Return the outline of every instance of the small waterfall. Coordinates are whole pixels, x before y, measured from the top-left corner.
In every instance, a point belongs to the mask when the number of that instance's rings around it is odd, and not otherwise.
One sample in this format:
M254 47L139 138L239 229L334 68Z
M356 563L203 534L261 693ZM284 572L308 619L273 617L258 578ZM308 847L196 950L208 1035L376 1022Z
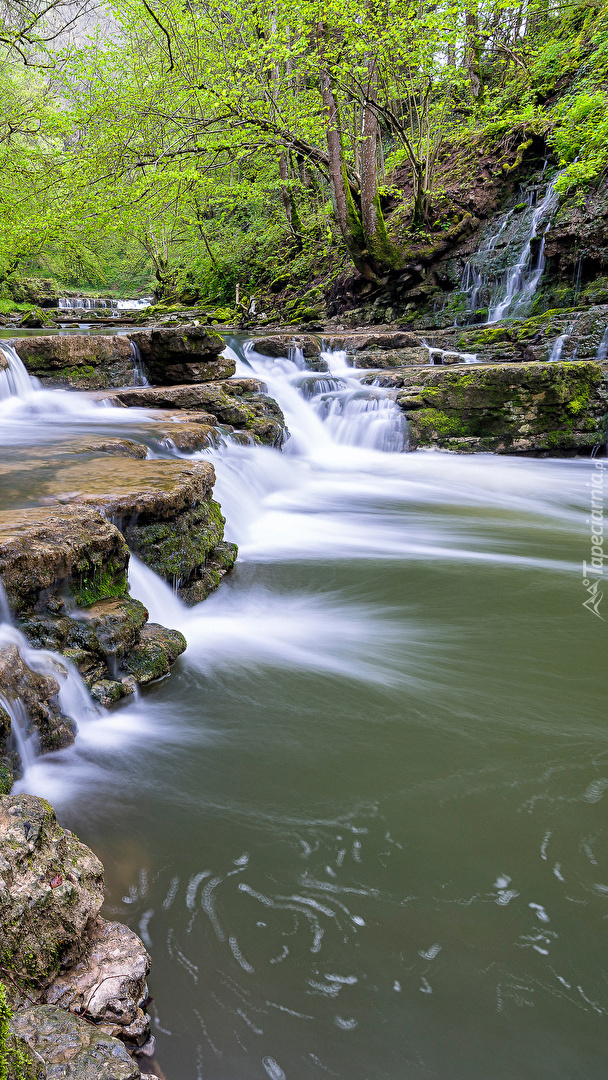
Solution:
M6 362L6 367L0 368L0 402L15 397L22 398L40 388L40 383L38 379L30 377L13 344L8 342L0 342L0 352Z
M130 349L133 360L133 386L149 386L150 384L147 378L139 347L132 339L130 342Z
M532 185L524 196L525 208L518 214L518 208L513 208L498 216L495 231L484 239L477 250L465 264L460 287L467 297L467 309L469 316L473 316L480 303L488 305L487 322L491 324L505 318L523 315L529 309L542 277L545 266L545 236L549 229L558 203L555 187L558 176L546 186L539 202L538 185ZM492 265L487 269L488 256L500 246L506 252L516 250L515 262L498 271ZM541 240L535 254L535 242Z
M600 363L605 361L608 356L608 324L605 329L596 354L595 360Z
M547 362L560 362L564 343L569 336L567 333L564 333L555 340Z
M70 311L107 310L114 315L119 311L135 311L140 310L148 306L153 302L151 297L139 299L130 299L120 300L91 297L65 297L58 298L57 305L59 310Z
M448 363L455 363L474 364L478 362L477 354L473 353L461 353L454 349L443 349L439 347L433 347L423 340L422 345L429 351L429 364L432 366L443 366L446 362L445 357L456 357L456 360L449 360Z
M38 735L34 729L28 731L29 726L29 719L23 703L18 700L12 700L0 694L0 705L8 713L11 723L11 739L14 749L19 757L23 774L33 766L38 755Z
M345 351L322 351L321 357L327 369L316 376L306 366L301 349L291 348L288 358L272 358L256 353L254 340L244 346L247 364L268 384L270 393L277 398L286 415L292 440L286 447L286 453L298 452L305 448L312 452L331 451L331 447L348 446L390 452L399 452L408 448L408 431L406 419L387 389L361 385L362 371L351 368Z
M508 273L505 292L501 300L489 308L488 323L494 323L503 318L508 312L513 315L524 310L531 303L543 273L546 261L544 256L545 236L550 226L558 201L554 180L548 187L542 200L534 211L528 235L515 264ZM538 238L538 231L544 221L545 224L539 249L535 261L532 256L533 241Z

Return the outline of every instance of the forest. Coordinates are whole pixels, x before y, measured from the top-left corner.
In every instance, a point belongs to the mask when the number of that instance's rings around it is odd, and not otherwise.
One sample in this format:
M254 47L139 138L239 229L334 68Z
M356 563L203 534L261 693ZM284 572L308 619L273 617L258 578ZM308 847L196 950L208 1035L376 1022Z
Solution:
M300 321L314 318L335 282L354 277L377 286L396 279L416 246L458 237L466 226L469 192L523 177L546 161L561 170L557 184L560 199L583 200L598 185L608 162L608 6L600 0L526 0L443 0L429 5L416 0L258 0L244 4L235 0L124 0L101 8L78 0L4 0L0 24L3 106L0 128L0 305L32 299L22 281L43 279L75 289L117 295L136 290L166 305L202 302L225 319L235 312L237 289L269 310L278 301Z

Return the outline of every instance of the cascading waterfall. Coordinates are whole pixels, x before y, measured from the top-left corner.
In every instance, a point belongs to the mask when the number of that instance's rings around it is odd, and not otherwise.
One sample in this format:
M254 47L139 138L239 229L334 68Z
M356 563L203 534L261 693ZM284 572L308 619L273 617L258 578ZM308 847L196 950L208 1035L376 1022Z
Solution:
M473 314L477 309L483 290L490 291L487 322L493 324L507 317L521 316L529 309L542 277L546 262L545 255L545 237L558 204L558 197L555 188L559 175L547 185L543 197L538 202L538 186L531 187L524 198L528 208L519 216L514 208L499 216L495 232L485 239L465 267L460 287L467 295L467 309ZM516 224L518 230L509 247L515 244L520 236L515 262L499 273L498 280L493 286L484 273L484 265L489 254L499 247L505 235ZM535 242L540 239L538 250L534 254Z
M0 342L0 353L6 362L6 366L0 368L0 402L14 397L22 398L30 394L41 386L39 380L29 375L14 346L9 342Z
M137 311L149 306L153 301L152 296L140 299L130 299L120 300L91 297L66 297L57 299L58 310L71 311L106 310L115 313L119 311Z
M141 356L141 353L137 344L131 340L130 343L130 349L133 360L133 386L148 386L150 385Z
M320 354L328 370L317 375L306 368L301 350L292 350L289 358L274 360L256 353L254 340L245 347L246 363L264 380L289 414L288 422L295 441L286 447L288 452L312 441L316 447L333 445L352 446L389 452L397 452L407 449L408 438L407 422L388 390L378 387L362 386L360 380L364 373L349 366L347 353L343 351L325 351ZM315 419L311 424L311 410Z
M608 356L608 324L605 329L596 354L595 358L597 362L604 362Z

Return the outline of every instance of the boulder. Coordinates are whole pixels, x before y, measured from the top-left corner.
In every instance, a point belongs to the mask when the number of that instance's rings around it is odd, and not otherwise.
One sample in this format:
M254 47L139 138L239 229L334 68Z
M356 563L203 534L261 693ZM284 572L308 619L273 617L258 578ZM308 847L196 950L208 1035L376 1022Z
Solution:
M36 731L40 750L46 752L64 748L74 741L76 728L73 720L62 713L58 699L59 683L52 675L38 673L24 661L15 644L0 643L0 696L8 703L20 702L24 709L24 724L23 737L29 737L32 728ZM3 708L2 714L9 717L8 728L0 713L0 752L6 749L11 732L10 714Z
M150 958L139 937L123 924L97 918L87 934L86 948L78 962L67 971L60 974L45 992L45 1002L71 1012L84 1015L95 1023L98 1030L139 1047L150 1039L149 1019L142 1007L148 997L147 978L150 968Z
M391 368L405 366L423 366L429 364L429 350L423 346L418 346L391 350L375 348L366 349L362 352L355 352L352 365L356 368Z
M15 341L15 348L29 373L40 378L44 385L51 388L100 389L112 387L132 384L135 359L129 338L122 335L82 335L72 334L21 338Z
M293 350L299 348L305 358L314 358L319 356L321 345L319 337L308 334L295 334L291 333L252 338L251 343L257 353L274 358L288 358Z
M562 362L547 364L468 365L465 369L434 367L402 370L366 377L362 380L394 389L397 402L407 416L411 448L434 446L461 452L491 451L500 453L571 454L580 450L588 452L605 441L607 399L604 376L600 365L589 362Z
M143 630L138 645L133 648L125 659L123 665L124 669L131 674L140 686L167 675L171 666L180 654L185 651L187 644L186 639L179 631L166 629L158 624L148 623Z
M234 375L235 361L220 355L225 348L225 343L219 335L205 327L188 325L175 327L155 328L134 332L128 337L137 347L149 378L153 384L166 385L189 383L197 384Z
M219 506L212 498L215 473L211 463L170 460L131 461L127 471L121 468L119 459L109 457L58 469L48 488L47 498L69 498L71 502L100 510L116 522L131 550L166 580L181 587L201 577L217 546L222 542L224 521Z
M0 513L0 577L27 640L36 647L59 651L76 665L93 697L105 707L136 690L137 670L159 665L158 645L143 634L149 615L143 604L129 596L126 585L129 550L121 532L94 508L73 506ZM130 541L137 546L138 528L148 529L158 520L176 515L178 535L173 546L183 543L184 527L180 512L193 510L193 516L205 526L210 516L213 524L212 540L220 541L223 520L216 504L206 497L211 491L212 466L202 463L197 478L191 479L192 470L178 462L133 462L132 469L143 466L144 471L129 482L122 472L123 486L112 492L111 478L116 472L117 461L110 457L74 467L77 478L94 488L93 478L100 484L104 499L98 500L108 513L128 521ZM56 749L74 740L74 723L61 713L56 697L59 683L51 674L34 672L10 640L0 654L0 694L23 703L30 723L38 731L42 751ZM176 631L167 631L173 644L163 652L164 674L187 643ZM8 739L5 710L0 716L0 754ZM204 565L207 548L199 542L196 551ZM147 465L152 467L147 488L143 479ZM128 666L130 653L137 657L136 669ZM62 488L62 470L57 469L56 478ZM72 491L70 498L80 499L80 491ZM168 525L167 546L171 544L171 529ZM196 571L195 559L188 572ZM68 469L70 483L76 477Z
M218 383L209 382L203 385L183 385L164 388L154 387L132 388L115 391L110 400L129 406L138 406L156 409L188 410L192 420L192 413L198 409L205 413L205 423L211 414L216 422L232 430L250 433L255 442L268 445L281 446L286 434L284 416L276 401L265 394L265 385L257 379L231 379Z
M103 900L103 868L97 857L70 832L59 827L53 808L43 800L27 794L0 796L0 954L4 966L12 971L14 983L37 994L54 980L62 969L78 962L86 947L87 928L97 916ZM12 982L6 989L12 994L15 988Z
M70 596L83 607L105 596L122 596L127 588L128 547L118 529L99 512L83 506L58 507L0 511L0 576L10 605L17 616L37 610L63 611L66 596Z
M38 1078L50 1080L140 1080L142 1073L121 1042L109 1036L101 1029L70 1013L49 1005L41 1005L21 1010L10 1021L10 1030L30 1051L39 1064ZM15 1080L23 1080L22 1076L15 1075Z

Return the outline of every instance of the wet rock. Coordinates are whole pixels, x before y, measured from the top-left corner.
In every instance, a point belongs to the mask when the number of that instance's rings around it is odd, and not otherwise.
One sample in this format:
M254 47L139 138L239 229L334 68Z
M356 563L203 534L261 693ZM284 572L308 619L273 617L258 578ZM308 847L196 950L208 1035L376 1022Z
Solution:
M90 508L57 506L53 507L0 512L0 575L11 608L18 616L35 611L63 612L66 597L73 597L76 603L85 606L105 596L121 596L126 592L129 552L124 539L116 527L98 512Z
M187 642L183 635L177 630L171 630L154 623L148 623L142 632L139 643L133 648L125 659L123 665L124 669L131 674L139 685L143 685L168 674L171 666L180 654L186 650Z
M8 700L21 702L25 709L24 722L27 726L23 733L26 738L31 734L32 728L36 731L40 748L44 753L66 747L74 741L76 730L74 722L62 713L58 700L59 682L51 675L38 673L25 663L15 645L0 645L0 696ZM11 730L0 719L0 752L6 749Z
M363 352L354 354L353 361L353 366L357 368L390 368L404 366L421 366L429 363L429 350L422 346L392 350L367 349Z
M22 338L15 341L15 347L29 373L41 379L44 385L51 388L98 389L132 384L133 379L134 358L129 339L125 336L111 335L95 335L91 336L74 334Z
M112 439L106 439L94 440L90 442L86 442L77 448L76 452L85 452L104 453L114 456L125 457L137 459L145 459L147 455L147 450L146 446L129 439L110 438Z
M19 326L26 328L43 328L46 326L54 326L58 325L53 321L53 316L49 310L45 311L35 306L32 310L26 313L19 322Z
M276 401L264 393L265 385L256 379L233 379L218 383L208 383L198 386L146 387L115 391L113 398L125 405L150 407L154 409L183 409L191 412L198 409L215 418L216 422L231 429L251 433L255 441L262 444L280 446L284 440L286 431L284 416Z
M435 367L389 372L375 377L379 385L395 388L397 401L408 418L411 448L434 446L461 452L535 453L556 454L588 451L605 441L606 394L604 376L600 365L588 362L569 363L475 366L460 369ZM373 381L371 375L362 381Z
M149 378L153 384L168 385L191 383L196 384L224 378L234 374L235 368L234 360L220 355L226 347L221 337L208 328L188 325L179 327L155 328L132 333L128 336L138 348Z
M44 1064L44 1071L40 1075L51 1080L140 1080L141 1074L139 1068L130 1056L122 1043L104 1033L101 1029L70 1013L49 1005L41 1005L22 1010L13 1017L10 1026L12 1033L25 1042L34 1056L41 1059Z
M35 993L48 986L62 969L78 962L86 947L87 926L97 916L103 900L103 867L95 855L72 834L58 825L53 808L43 800L30 795L0 796L0 953L3 965L10 969L17 984ZM12 982L7 988L11 995L15 992Z
M86 949L78 962L67 971L57 977L45 993L46 1003L74 1013L83 1014L95 1023L96 1027L107 1034L138 1046L146 1043L150 1036L149 1019L142 1007L148 996L146 980L150 969L150 958L138 936L121 923L109 922L98 917L88 932Z
M305 358L317 358L321 350L320 339L315 336L307 334L291 334L274 335L263 337L258 337L251 339L255 350L259 354L275 358L281 357L288 358L294 349L300 349Z

